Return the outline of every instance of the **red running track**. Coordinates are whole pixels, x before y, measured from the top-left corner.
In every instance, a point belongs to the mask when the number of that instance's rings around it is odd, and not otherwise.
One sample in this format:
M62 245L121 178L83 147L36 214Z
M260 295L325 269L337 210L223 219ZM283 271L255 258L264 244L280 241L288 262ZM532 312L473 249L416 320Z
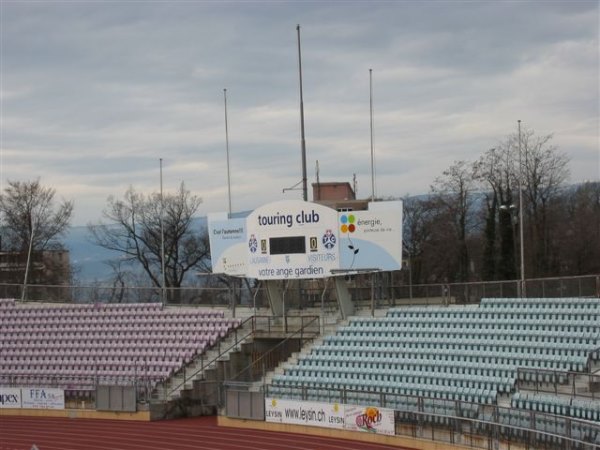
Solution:
M79 419L27 417L0 416L0 450L29 450L35 445L40 450L248 450L399 450L400 447L347 440L287 433L216 426L216 417L204 417L166 421L146 422Z

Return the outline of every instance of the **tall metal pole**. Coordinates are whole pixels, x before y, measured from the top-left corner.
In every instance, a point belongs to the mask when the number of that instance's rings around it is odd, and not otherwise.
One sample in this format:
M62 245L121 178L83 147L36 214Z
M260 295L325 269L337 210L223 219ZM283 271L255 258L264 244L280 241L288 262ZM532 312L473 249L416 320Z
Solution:
M297 25L298 54L299 66L299 74L300 96L300 104L301 126L301 144L302 166L302 174L303 196L303 201L308 201L307 178L306 155L305 133L304 126L304 114L303 97L302 74L301 54L300 35L300 25Z
M231 194L230 171L229 145L228 134L228 125L227 102L227 90L228 89L224 88L224 100L225 122L225 128L226 148L227 170L228 197L228 217L231 218L232 210Z
M24 301L28 280L28 276L30 265L32 251L35 229L35 224L34 219L32 213L31 224L31 233L26 264L23 286L21 297L21 301Z
M520 245L520 275L521 293L521 297L526 297L525 272L524 245L524 233L523 196L523 180L521 134L521 120L518 120L518 139L519 161L519 223Z
M371 178L372 190L371 201L375 201L375 192L374 159L374 154L373 131L373 99L372 76L372 69L369 69L369 74L370 96L370 139L371 161Z
M160 158L160 221L161 245L161 267L162 279L161 300L164 306L166 300L166 288L165 265L164 225L163 214L164 216L164 206L163 185L162 162L164 161Z

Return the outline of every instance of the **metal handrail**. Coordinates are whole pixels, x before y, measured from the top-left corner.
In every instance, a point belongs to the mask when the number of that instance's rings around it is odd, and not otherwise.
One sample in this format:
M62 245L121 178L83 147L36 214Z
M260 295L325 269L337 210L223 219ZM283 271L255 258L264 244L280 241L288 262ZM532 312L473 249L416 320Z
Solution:
M577 448L595 448L595 444L590 442L580 440L572 437L540 430L533 428L527 428L518 426L483 420L432 413L422 412L410 412L417 417L435 417L472 423L475 424L490 425L497 429L492 431L482 435L488 437L497 437L498 428L515 430L516 431L531 433L538 435L550 437L562 443L566 443L570 444L562 448L576 448L573 446L577 445ZM434 439L431 439L436 442L441 442ZM516 439L514 440L518 442L520 440Z
M272 353L277 349L281 347L294 337L300 332L301 340L304 338L303 334L305 329L316 321L319 321L319 316L299 316L303 318L302 319L301 327L293 333L286 336L286 338L273 347L267 352L237 373L231 378L225 381L228 382L232 382L236 381L236 378L246 371L251 369L255 366L262 360ZM304 322L304 317L311 317L311 319L305 326ZM310 339L314 339L313 335ZM317 331L316 335L320 334Z
M221 342L218 341L219 350L219 354L214 358L206 364L203 363L200 369L196 370L193 374L188 377L185 371L185 367L181 369L184 371L184 377L183 382L172 388L168 391L167 396L168 397L187 383L188 379L194 378L215 362L225 354L237 346L237 345L255 332L255 316L251 316L243 321L240 326L235 329L236 338L234 344L228 347L223 351L221 351L220 346ZM243 336L242 339L238 339L237 330L244 327L248 322L252 322L252 330L248 333ZM204 357L201 353L200 358Z
M238 328L235 329L236 337L235 342L224 350L220 350L220 341L218 342L219 348L219 354L214 358L201 366L201 368L197 370L189 376L185 373L185 368L181 369L184 371L184 380L176 386L170 389L167 393L167 397L174 393L187 383L190 378L192 379L208 368L220 358L234 348L240 343L250 336L256 333L257 329L257 318L267 318L270 322L278 319L278 317L268 316L251 316L243 321ZM240 339L237 335L237 330L244 327L248 322L252 322L252 330L246 334ZM308 316L309 317L313 317L313 321L319 318L316 316ZM297 332L303 330L302 324L301 327ZM301 317L307 317L305 316L298 316Z
M571 380L572 389L571 393L560 392L560 394L567 395L571 398L576 398L580 397L593 399L600 398L600 393L596 394L592 391L589 395L576 392L575 386L575 377L581 376L587 378L591 382L600 383L600 376L589 372L566 371L538 368L529 368L519 367L517 370L517 376L514 383L519 386L520 390L531 391L542 393L550 393L559 394L557 385L566 383L560 383L560 379ZM541 387L538 382L545 377L539 377L538 374L542 375L546 374L552 377L549 382L554 385L554 390L546 390ZM523 388L522 385L532 381L536 382L534 389ZM521 374L535 374L536 380L527 380L526 377L520 377Z

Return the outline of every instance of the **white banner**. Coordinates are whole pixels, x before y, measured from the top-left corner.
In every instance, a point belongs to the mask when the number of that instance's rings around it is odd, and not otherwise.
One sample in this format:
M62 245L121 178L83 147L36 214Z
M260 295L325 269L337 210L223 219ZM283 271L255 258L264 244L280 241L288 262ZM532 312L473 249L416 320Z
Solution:
M247 271L248 258L247 253L246 230L246 219L242 218L228 219L226 213L219 214L210 214L208 217L208 229L212 268L212 273L223 273L234 276L244 276Z
M340 429L344 429L344 405L335 403L335 404L311 402L304 402L271 398L265 398L265 421L271 422L322 427Z
M368 432L372 433L388 435L395 435L395 430L394 411L392 410L372 406L366 407L345 405L345 427L347 430Z
M21 408L21 388L12 388L0 387L0 409L7 408Z
M64 390L55 388L21 388L22 408L33 409L65 409Z

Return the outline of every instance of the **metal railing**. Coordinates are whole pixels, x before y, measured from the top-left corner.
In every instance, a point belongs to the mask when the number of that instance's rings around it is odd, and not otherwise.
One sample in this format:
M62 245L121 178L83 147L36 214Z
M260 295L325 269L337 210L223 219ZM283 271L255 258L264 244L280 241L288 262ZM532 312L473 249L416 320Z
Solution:
M48 375L19 372L12 372L8 374L0 374L0 386L9 387L50 388L58 388L64 390L65 400L65 408L70 409L94 409L96 405L96 389L100 386L128 386L135 387L137 404L145 404L149 402L152 390L159 380L155 378L143 375L133 376L105 376L83 375Z
M315 337L319 335L319 316L298 316L301 322L300 328L295 331L287 333L284 339L234 375L225 381L225 385L238 382L256 381L264 377L267 372L274 369L280 362L289 357L292 352L293 347L298 347L294 350L300 352L307 341L312 341ZM247 379L243 380L239 379L245 374ZM290 346L289 343L295 341L295 345Z
M165 395L165 399L169 398L175 393L181 390L190 380L194 380L206 370L215 364L219 360L249 338L255 336L262 332L268 336L275 332L281 333L279 322L281 318L270 316L251 316L242 322L240 326L231 332L235 337L232 344L222 348L222 340L217 341L214 348L219 354L210 360L205 362L203 354L199 355L201 367L189 374L185 366L176 374L183 374L183 381L172 387L167 390ZM298 336L301 341L314 333L314 328L319 329L319 316L288 316L289 323L287 332L285 334L284 342L289 340L292 336ZM240 329L244 329L247 324L251 324L251 330L240 335L238 333ZM299 327L295 330L294 325L294 321L300 321ZM207 351L211 351L210 347Z
M187 370L185 366L180 369L179 373L183 373L183 381L173 387L166 389L165 399L170 398L174 393L178 392L187 384L189 380L193 380L207 369L213 365L221 358L235 348L242 342L254 334L255 322L255 316L252 316L243 321L236 329L230 332L226 337L233 333L234 335L234 343L222 349L221 347L222 339L218 340L213 348L206 348L205 353L216 348L218 355L212 359L206 362L204 360L204 354L199 355L201 365L199 369L193 371L191 375L187 374ZM252 330L245 333L240 337L238 331L244 328L248 323L252 323ZM166 388L167 381L164 381L163 383ZM171 377L177 377L178 372Z
M600 399L600 376L590 373L533 368L518 368L515 387L520 391L532 391L536 393L547 393L568 396L574 398L578 397L596 399ZM580 386L583 382L584 386Z
M301 401L317 401L330 403L357 404L356 399L360 398L360 404L367 406L377 406L394 410L396 435L403 435L421 439L445 442L477 448L495 449L500 441L509 442L526 444L528 448L587 449L597 449L600 442L600 423L530 410L526 410L455 400L447 400L379 392L329 388L303 387L286 387L288 394L284 397ZM270 386L264 386L265 397L270 397Z
M394 283L400 276L355 275L347 281L348 288L354 302L369 302L373 299L379 307L408 304L449 303L477 303L484 297L514 298L519 296L519 280L411 285ZM41 302L110 303L161 302L161 289L153 287L73 286L28 285L25 300ZM263 308L269 305L265 288L252 289L244 285L240 285L233 289L229 287L195 287L167 288L166 303L170 305L209 306L222 306L233 310L238 306ZM600 297L600 274L586 276L531 279L525 281L527 297L539 297ZM286 302L289 308L321 307L322 302L328 309L337 308L337 295L333 283L325 283L321 280L295 280L286 291ZM0 298L21 298L23 285L0 283ZM214 277L218 275L208 275L206 279Z

